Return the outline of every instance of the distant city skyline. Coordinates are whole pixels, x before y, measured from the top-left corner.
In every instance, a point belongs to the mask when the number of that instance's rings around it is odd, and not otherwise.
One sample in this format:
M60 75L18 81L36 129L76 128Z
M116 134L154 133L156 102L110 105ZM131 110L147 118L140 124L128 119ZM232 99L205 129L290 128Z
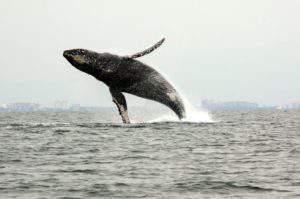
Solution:
M205 99L214 99L218 101L250 101L262 104L281 105L300 100L300 24L298 20L300 16L300 1L292 1L256 0L248 1L224 0L201 1L197 0L183 1L140 1L136 0L128 1L112 1L93 0L87 1L69 0L63 1L59 0L43 1L29 0L25 1L9 0L0 1L0 21L1 25L0 50L1 55L0 64L0 103L21 102L36 102L47 105L58 99L91 106L113 106L108 88L104 84L72 67L63 57L62 53L65 49L78 48L85 48L101 52L109 52L120 55L127 55L140 51L153 44L161 38L166 36L166 42L156 51L140 60L161 71L173 82L192 103ZM130 95L126 101L131 105L145 105L151 102Z
M3 102L0 101L0 107L4 105L10 104L14 104L18 103L20 104L24 103L39 104L40 106L47 107L65 107L73 105L91 106L106 107L115 107L114 103L110 104L100 104L102 103L94 104L87 104L73 101L69 101L65 99L61 99L59 100L54 100L47 103L41 103L43 102L37 100L25 101L19 100L15 101ZM258 101L250 100L226 100L210 99L206 98L204 99L200 99L193 101L195 102L190 102L194 107L199 106L204 103L206 102L211 103L216 103L216 104L236 102L237 103L243 103L256 104L260 106L285 106L291 104L300 104L300 100L291 100L285 103L278 104L268 103L259 103ZM165 106L155 101L145 99L141 99L139 103L131 103L128 105L133 106L141 106L139 107L147 106L150 104L151 106L155 105L160 106ZM129 98L133 97L133 102L139 100L140 98L132 96L128 96Z
M104 109L116 109L112 106L89 106L78 104L73 104L63 100L54 101L51 105L42 105L38 103L30 102L17 102L5 104L0 104L0 112L21 111L98 111ZM206 110L226 110L261 109L267 108L276 109L300 109L300 102L295 102L288 104L280 105L276 106L256 103L255 102L239 101L223 101L223 102L211 100L206 100L201 101L200 103L194 104L194 107ZM141 106L137 105L136 107L146 109L160 109L165 106L157 103L153 106Z

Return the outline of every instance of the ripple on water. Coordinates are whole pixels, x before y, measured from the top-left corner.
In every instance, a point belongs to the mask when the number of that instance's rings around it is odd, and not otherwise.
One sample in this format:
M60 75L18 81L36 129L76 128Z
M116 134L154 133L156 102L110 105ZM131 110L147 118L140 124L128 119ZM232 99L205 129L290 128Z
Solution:
M300 111L287 112L274 110L250 110L246 111L221 111L211 113L218 122L210 123L198 123L165 121L125 124L109 122L114 120L102 113L52 113L0 114L0 198L132 198L208 198L296 198L300 194L298 181L299 149L299 131Z

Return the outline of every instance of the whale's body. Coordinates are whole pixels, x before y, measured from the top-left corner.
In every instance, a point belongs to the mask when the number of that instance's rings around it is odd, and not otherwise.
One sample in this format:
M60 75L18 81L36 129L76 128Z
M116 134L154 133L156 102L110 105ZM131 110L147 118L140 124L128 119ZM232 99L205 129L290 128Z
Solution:
M78 69L93 76L100 81L104 82L109 88L113 98L113 102L117 105L120 114L124 123L129 123L126 100L122 93L127 93L147 99L156 101L165 105L172 109L181 120L185 115L185 111L181 97L172 85L158 72L153 68L135 59L149 53L160 46L164 40L164 38L152 47L134 55L130 56L120 56L107 53L97 53L89 50L79 49L68 50L64 52L64 57L74 66Z

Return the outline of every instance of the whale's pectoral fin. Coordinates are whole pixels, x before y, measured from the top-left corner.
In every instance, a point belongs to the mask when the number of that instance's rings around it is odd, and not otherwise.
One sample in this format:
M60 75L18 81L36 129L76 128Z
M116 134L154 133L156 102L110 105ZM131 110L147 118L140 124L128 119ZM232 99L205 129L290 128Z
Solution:
M133 59L141 57L150 53L162 45L162 44L165 40L165 38L162 39L152 46L142 51L129 56L124 56L124 58L131 58Z
M123 123L130 123L129 117L128 116L127 105L126 100L123 94L111 88L110 87L110 92L112 96L113 100L112 100L116 105L118 109L120 115L122 119Z

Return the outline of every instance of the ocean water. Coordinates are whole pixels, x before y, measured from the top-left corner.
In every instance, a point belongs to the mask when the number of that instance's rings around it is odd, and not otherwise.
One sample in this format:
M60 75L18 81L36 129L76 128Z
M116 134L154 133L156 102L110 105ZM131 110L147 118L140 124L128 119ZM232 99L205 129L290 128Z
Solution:
M115 111L107 111L92 113L63 112L59 113L34 112L30 113L0 113L0 198L168 198L172 199L197 198L300 198L300 110L287 111L281 110L246 110L244 111L218 111L210 113L214 121L206 122L179 122L150 118L140 122L137 115L146 113L141 111L134 116L137 123L128 125L119 124L119 117Z

